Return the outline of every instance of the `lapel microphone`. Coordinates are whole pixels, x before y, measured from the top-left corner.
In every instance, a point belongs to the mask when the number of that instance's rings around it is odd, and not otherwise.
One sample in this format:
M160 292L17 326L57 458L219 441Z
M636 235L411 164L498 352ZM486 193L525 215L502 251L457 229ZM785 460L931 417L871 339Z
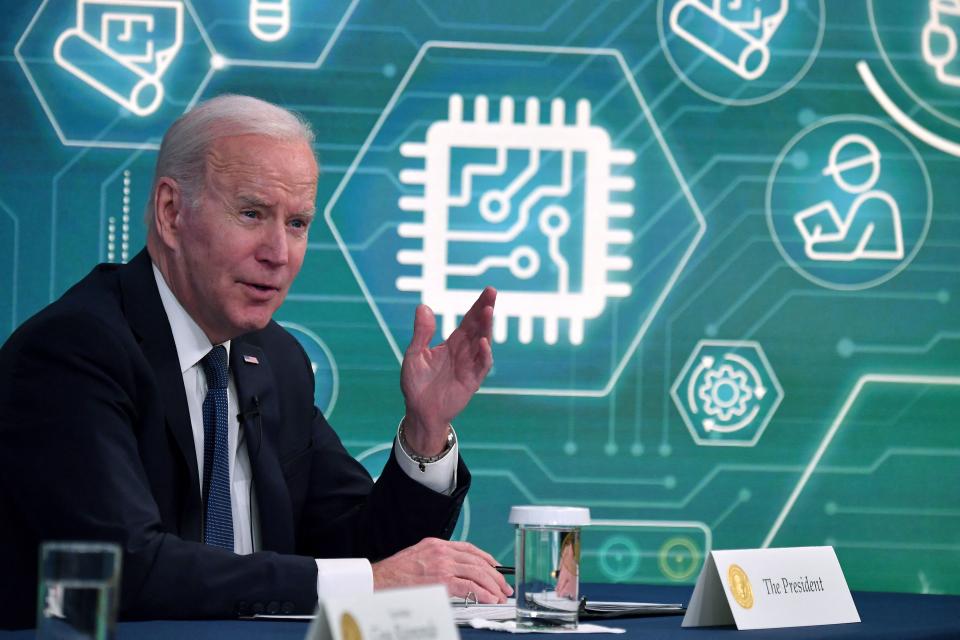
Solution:
M256 420L257 436L256 448L250 456L251 465L255 462L259 454L262 440L262 422L260 408L259 398L256 394L251 397L250 406L238 415L238 420L244 424L248 418Z

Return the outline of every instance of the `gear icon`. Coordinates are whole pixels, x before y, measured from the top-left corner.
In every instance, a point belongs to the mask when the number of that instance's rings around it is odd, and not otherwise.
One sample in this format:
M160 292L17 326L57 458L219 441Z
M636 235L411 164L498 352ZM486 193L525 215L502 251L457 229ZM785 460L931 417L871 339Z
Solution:
M760 345L754 341L700 340L671 388L671 395L696 443L700 445L723 446L754 446L783 398L783 391Z
M697 395L703 402L702 409L709 415L717 417L721 422L726 422L735 417L739 417L745 414L749 403L754 397L754 391L748 380L747 372L740 370L735 370L730 364L724 364L716 369L709 370L704 376L703 381L698 390Z

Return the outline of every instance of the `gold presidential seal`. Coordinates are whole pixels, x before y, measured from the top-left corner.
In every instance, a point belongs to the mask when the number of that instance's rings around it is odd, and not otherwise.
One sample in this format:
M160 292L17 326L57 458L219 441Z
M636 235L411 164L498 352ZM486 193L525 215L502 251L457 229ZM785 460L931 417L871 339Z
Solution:
M728 570L728 584L735 600L743 609L749 609L754 605L754 600L750 583L746 574L742 568L735 564L731 564Z
M362 640L362 634L358 624L354 617L350 614L346 612L342 614L341 621L341 636L343 640Z

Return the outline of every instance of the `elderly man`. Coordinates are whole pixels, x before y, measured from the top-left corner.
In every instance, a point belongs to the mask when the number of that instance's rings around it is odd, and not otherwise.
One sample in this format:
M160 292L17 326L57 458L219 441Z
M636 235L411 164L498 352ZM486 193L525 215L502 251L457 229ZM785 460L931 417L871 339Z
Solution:
M502 601L511 591L488 554L467 543L448 542L470 480L450 424L479 386L492 364L490 337L495 291L486 289L446 343L430 348L436 324L431 310L420 305L400 375L406 410L390 458L376 484L350 455L313 403L313 373L298 342L271 320L302 265L314 212L318 171L309 127L294 114L251 97L223 96L204 103L174 123L162 142L147 215L147 248L127 265L102 265L14 333L0 352L0 554L5 559L0 589L0 626L28 626L34 618L38 545L49 538L117 541L123 550L121 618L212 618L259 612L310 612L323 595L439 581L455 596L473 592L484 602Z

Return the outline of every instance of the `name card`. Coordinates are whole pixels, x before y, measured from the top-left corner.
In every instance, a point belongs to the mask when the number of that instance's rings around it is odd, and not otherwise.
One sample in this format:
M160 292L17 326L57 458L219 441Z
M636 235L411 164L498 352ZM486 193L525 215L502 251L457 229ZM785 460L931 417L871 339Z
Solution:
M735 624L739 630L808 626L861 622L833 548L826 546L767 549L712 551L707 558L692 595L682 626L691 627Z
M350 598L328 598L318 604L316 616L307 633L306 640L409 640L413 638L427 640L458 640L459 636L456 629L446 589L441 585L379 591L369 595Z

